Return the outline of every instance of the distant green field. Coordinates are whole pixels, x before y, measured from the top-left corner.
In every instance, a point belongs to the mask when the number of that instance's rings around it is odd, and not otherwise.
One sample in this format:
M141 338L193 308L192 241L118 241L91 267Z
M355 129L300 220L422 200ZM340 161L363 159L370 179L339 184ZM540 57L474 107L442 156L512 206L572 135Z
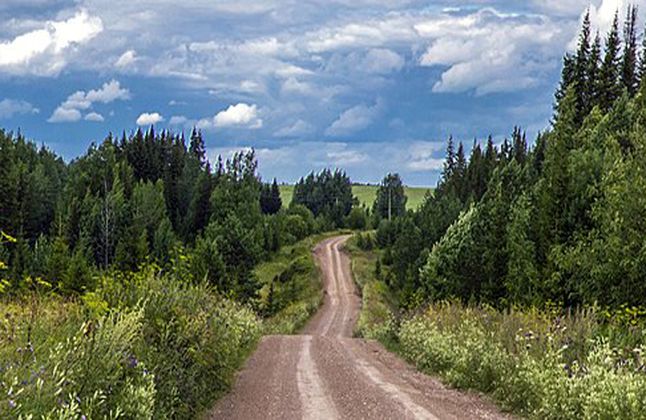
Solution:
M372 207L375 199L378 188L376 185L353 185L353 193L357 198L361 204L364 204L368 207ZM419 187L405 187L405 193L408 198L407 204L407 208L411 210L415 210L420 207L427 192L432 190L431 188ZM293 194L294 186L292 185L280 185L281 198L283 202L284 206L288 206L291 202Z

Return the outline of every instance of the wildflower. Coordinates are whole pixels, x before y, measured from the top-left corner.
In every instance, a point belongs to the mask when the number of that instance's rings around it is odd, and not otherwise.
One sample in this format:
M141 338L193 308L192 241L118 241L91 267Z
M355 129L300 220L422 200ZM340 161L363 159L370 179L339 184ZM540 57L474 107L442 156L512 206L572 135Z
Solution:
M128 359L128 365L129 367L134 369L135 368L138 366L138 361L134 355L130 355Z
M8 403L10 409L12 409L16 408L16 404L14 400L9 400Z
M87 418L84 414L82 415L81 416L81 420L87 420Z

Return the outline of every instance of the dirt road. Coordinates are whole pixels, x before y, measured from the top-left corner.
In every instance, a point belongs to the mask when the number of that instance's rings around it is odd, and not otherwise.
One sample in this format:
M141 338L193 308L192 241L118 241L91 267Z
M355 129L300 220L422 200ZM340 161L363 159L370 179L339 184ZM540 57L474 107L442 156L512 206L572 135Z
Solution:
M333 238L320 243L315 250L315 256L324 275L325 299L323 306L299 336L266 336L241 372L231 393L221 400L210 414L211 419L409 419L483 419L505 418L494 406L475 396L448 389L436 380L417 372L377 343L352 338L352 330L360 309L360 300L352 278L349 259L340 249L348 236Z

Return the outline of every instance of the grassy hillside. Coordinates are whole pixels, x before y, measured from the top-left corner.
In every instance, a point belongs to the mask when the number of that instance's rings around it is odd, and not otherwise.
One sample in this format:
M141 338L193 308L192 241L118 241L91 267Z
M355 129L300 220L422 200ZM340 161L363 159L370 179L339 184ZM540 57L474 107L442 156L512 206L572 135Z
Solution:
M358 198L359 202L371 208L375 199L378 187L375 185L353 185L353 194ZM405 192L408 198L407 207L408 209L413 210L417 209L423 202L426 193L433 189L422 187L405 187ZM285 206L288 206L292 199L294 187L293 185L281 185L280 188L282 201Z

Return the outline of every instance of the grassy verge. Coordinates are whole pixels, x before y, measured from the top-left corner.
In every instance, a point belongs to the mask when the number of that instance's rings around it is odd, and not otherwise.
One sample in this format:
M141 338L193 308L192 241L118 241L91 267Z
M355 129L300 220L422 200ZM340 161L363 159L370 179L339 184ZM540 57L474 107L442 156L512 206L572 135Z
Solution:
M583 311L565 313L555 308L500 311L489 307L471 307L453 302L432 303L424 311L410 314L397 323L391 314L395 304L387 287L374 276L378 252L359 249L356 238L347 247L353 258L353 270L356 281L363 291L363 307L357 329L358 335L377 339L425 372L439 376L445 383L456 388L476 390L492 396L502 408L529 418L577 419L646 418L646 327L636 311L628 308L611 314L592 308Z
M0 302L3 318L0 324L0 418L17 418L21 417L73 419L86 418L193 418L211 405L214 400L228 389L235 372L260 337L260 323L253 312L221 297L207 286L188 285L171 276L161 276L151 268L140 273L106 278L99 289L81 300L67 301L55 296L32 295L28 300Z
M373 249L372 233L361 233L356 235L348 241L345 248L351 257L351 263L353 278L362 296L362 306L355 330L355 335L365 338L379 340L389 347L393 345L392 325L394 321L394 313L396 313L397 303L395 298L381 277L376 267L377 262L381 256L379 250Z
M312 254L312 250L319 242L345 232L335 232L311 236L293 245L284 247L269 261L259 265L254 272L263 286L260 293L262 311L266 317L262 327L265 334L293 334L301 329L321 305L323 296L322 291L321 274Z

